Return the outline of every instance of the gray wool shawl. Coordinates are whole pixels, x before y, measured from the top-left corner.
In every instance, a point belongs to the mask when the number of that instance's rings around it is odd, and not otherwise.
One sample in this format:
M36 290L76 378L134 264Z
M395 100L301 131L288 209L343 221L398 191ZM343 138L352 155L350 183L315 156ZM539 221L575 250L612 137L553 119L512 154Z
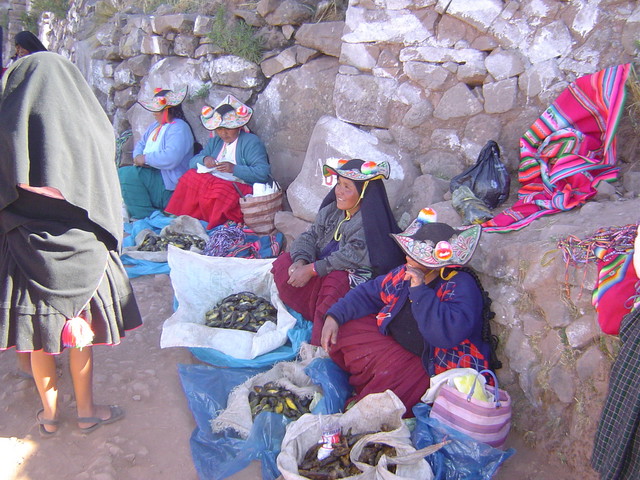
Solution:
M76 315L92 297L104 274L109 250L119 250L122 238L121 194L115 164L115 140L112 126L98 101L78 69L64 57L50 52L40 52L19 59L3 75L0 96L0 234L6 236L10 253L22 272L29 280L29 287L35 295L68 317ZM53 200L46 197L26 198L17 184L24 184L34 187L52 187L60 191L65 200ZM58 210L55 202L62 202Z

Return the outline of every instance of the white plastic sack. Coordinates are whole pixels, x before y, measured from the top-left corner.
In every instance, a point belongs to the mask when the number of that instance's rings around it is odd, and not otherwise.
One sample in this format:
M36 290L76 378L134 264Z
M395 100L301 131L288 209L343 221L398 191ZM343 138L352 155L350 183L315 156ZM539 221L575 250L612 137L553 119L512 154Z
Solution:
M177 217L169 224L162 229L159 235L164 237L166 233L175 233L195 235L201 238L207 243L209 237L205 229L199 220L186 215L182 215ZM143 229L135 236L135 246L127 247L123 248L123 253L134 259L163 263L167 263L168 253L166 250L155 252L137 250L147 235L157 235L152 229ZM202 251L192 246L191 251L199 253Z
M271 382L292 392L300 398L312 399L322 393L322 388L314 384L304 371L307 365L316 358L325 356L321 354L304 357L301 361L279 362L266 372L261 373L249 379L230 392L228 399L227 406L211 423L213 433L230 429L234 430L243 438L247 438L253 425L253 419L249 402L249 394L255 386L260 386Z
M396 448L399 456L409 455L416 451L412 444L409 430L401 418L406 409L401 401L390 389L382 393L368 395L343 414L325 415L321 416L306 414L296 421L288 424L277 461L277 466L285 480L306 480L307 478L298 474L298 466L309 449L321 439L324 425L335 424L341 427L343 434L351 429L351 433L379 432L362 437L351 449L351 460L363 473L345 478L351 480L392 480L407 479L433 480L433 472L423 456L412 458L410 462L398 465L396 475L386 469L387 458L376 466L356 462L365 445L370 442L383 442ZM379 433L383 425L393 430Z
M271 351L285 344L287 340L287 332L295 325L296 320L288 311L279 297L273 276L270 272L273 259L249 259L230 257L211 257L189 252L170 246L168 257L171 280L176 298L179 303L178 309L164 324L160 343L161 348L182 346L187 347L213 348L238 359L251 359ZM205 325L205 314L221 300L230 295L242 291L249 291L270 301L277 310L277 324L267 321L257 332L209 327Z

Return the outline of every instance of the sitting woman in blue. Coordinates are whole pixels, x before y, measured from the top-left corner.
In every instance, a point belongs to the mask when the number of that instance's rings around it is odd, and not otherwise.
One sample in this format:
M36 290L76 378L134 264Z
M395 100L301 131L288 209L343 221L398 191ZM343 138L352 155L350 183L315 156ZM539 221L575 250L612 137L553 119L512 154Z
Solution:
M486 368L498 366L492 362L492 339L488 322L492 315L489 308L490 301L484 292L476 276L471 270L458 268L470 260L479 240L481 228L477 225L464 229L455 229L446 224L429 221L435 217L435 212L424 208L420 216L403 233L391 235L406 254L406 264L353 289L328 310L322 334L321 344L335 362L350 374L350 382L356 390L355 402L369 394L392 390L405 404L408 414L428 388L430 377L449 369L457 367L459 359L469 353L476 361L464 357L460 366Z
M154 97L149 101L139 101L140 105L153 113L155 120L148 128L133 150L133 166L125 166L118 169L123 198L130 217L138 219L145 218L155 211L165 209L180 178L189 169L189 161L193 156L194 138L190 125L186 122L180 105L186 96L187 92L186 86L178 92L156 88Z

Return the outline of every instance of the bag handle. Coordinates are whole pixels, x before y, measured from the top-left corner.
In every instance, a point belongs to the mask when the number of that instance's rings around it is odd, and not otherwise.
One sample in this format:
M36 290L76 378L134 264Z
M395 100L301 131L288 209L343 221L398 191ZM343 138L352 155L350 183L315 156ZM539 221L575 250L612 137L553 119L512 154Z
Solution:
M499 385L497 377L494 372L488 369L484 369L479 371L472 385L469 393L467 397L467 401L470 402L472 397L475 390L476 385L478 382L478 377L483 374L489 374L493 379L495 383L495 389L494 400L496 409L501 407L501 402L499 398Z
M472 355L468 353L467 353L460 356L457 363L457 367L460 368L461 362L465 357L470 357L473 361L475 365L473 368L478 371L480 371L480 367L478 361L478 359Z

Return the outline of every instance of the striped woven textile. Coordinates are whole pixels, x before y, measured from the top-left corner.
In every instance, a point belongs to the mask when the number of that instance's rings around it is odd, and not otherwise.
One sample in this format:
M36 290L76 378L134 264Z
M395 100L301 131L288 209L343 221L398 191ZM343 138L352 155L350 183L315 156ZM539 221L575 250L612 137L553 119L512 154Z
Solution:
M506 232L519 230L541 216L566 211L583 204L597 193L596 186L600 181L614 181L617 176L615 135L624 106L626 93L624 87L632 65L625 64L608 68L593 74L581 77L567 87L520 139L520 151L521 159L518 174L521 187L515 204L484 224L484 232Z

